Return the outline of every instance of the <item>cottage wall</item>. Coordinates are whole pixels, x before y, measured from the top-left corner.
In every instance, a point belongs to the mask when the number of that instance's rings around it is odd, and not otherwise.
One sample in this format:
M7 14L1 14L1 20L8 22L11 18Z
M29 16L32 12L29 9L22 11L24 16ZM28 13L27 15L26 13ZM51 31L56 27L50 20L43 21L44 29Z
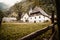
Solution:
M28 17L29 17L27 13L20 19L24 22L26 22L27 19L28 21Z
M29 17L28 21L29 19L29 22L44 22L45 18L44 20L44 16L40 15L39 16L35 16Z
M42 14L47 15L45 16L50 16L46 14L45 11L44 11L39 7L36 6L33 10L32 7L29 12L29 16L27 13L23 16L24 17L20 19L24 22L26 22L27 19L29 23L30 21L31 23L34 22L32 23L36 22L34 23L39 22L43 22L47 20L51 20L48 18L43 16Z
M3 21L7 22L16 21L17 19L13 17L5 17L4 16Z

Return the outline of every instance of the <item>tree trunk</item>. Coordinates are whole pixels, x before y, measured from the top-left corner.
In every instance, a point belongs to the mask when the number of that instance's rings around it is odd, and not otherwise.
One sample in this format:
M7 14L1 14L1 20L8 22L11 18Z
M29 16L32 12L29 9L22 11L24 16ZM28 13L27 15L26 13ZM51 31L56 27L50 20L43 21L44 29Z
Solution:
M60 0L55 0L56 2L57 14L57 19L58 31L58 36L59 40L60 40Z
M22 12L18 12L17 22L18 21L21 19Z
M0 20L0 26L1 28L2 21L2 17Z

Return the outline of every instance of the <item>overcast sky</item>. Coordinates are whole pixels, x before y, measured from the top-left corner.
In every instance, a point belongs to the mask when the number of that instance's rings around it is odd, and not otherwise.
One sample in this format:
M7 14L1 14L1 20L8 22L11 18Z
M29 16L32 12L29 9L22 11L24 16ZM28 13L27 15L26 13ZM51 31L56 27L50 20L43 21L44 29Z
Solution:
M18 2L22 1L20 0L0 0L0 2L1 2L8 5L9 6L11 6Z

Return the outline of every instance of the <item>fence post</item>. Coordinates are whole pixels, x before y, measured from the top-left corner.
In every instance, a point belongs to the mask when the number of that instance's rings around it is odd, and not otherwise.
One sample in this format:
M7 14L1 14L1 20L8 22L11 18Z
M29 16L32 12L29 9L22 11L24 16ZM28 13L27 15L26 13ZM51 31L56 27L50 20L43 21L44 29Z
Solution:
M52 11L51 19L52 25L54 22L54 11ZM52 31L52 35L54 33L55 29L53 26Z

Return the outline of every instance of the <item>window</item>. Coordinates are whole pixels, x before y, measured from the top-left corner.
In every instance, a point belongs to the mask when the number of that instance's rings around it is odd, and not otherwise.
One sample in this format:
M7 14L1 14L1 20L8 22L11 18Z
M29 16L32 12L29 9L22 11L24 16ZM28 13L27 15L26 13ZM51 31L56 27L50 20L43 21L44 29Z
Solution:
M40 15L39 18L41 18Z
M31 17L31 19L32 19L32 18Z
M36 23L36 21L33 22Z
M26 17L25 18L26 20Z
M41 20L38 21L41 22Z
M35 18L36 20L36 17Z

